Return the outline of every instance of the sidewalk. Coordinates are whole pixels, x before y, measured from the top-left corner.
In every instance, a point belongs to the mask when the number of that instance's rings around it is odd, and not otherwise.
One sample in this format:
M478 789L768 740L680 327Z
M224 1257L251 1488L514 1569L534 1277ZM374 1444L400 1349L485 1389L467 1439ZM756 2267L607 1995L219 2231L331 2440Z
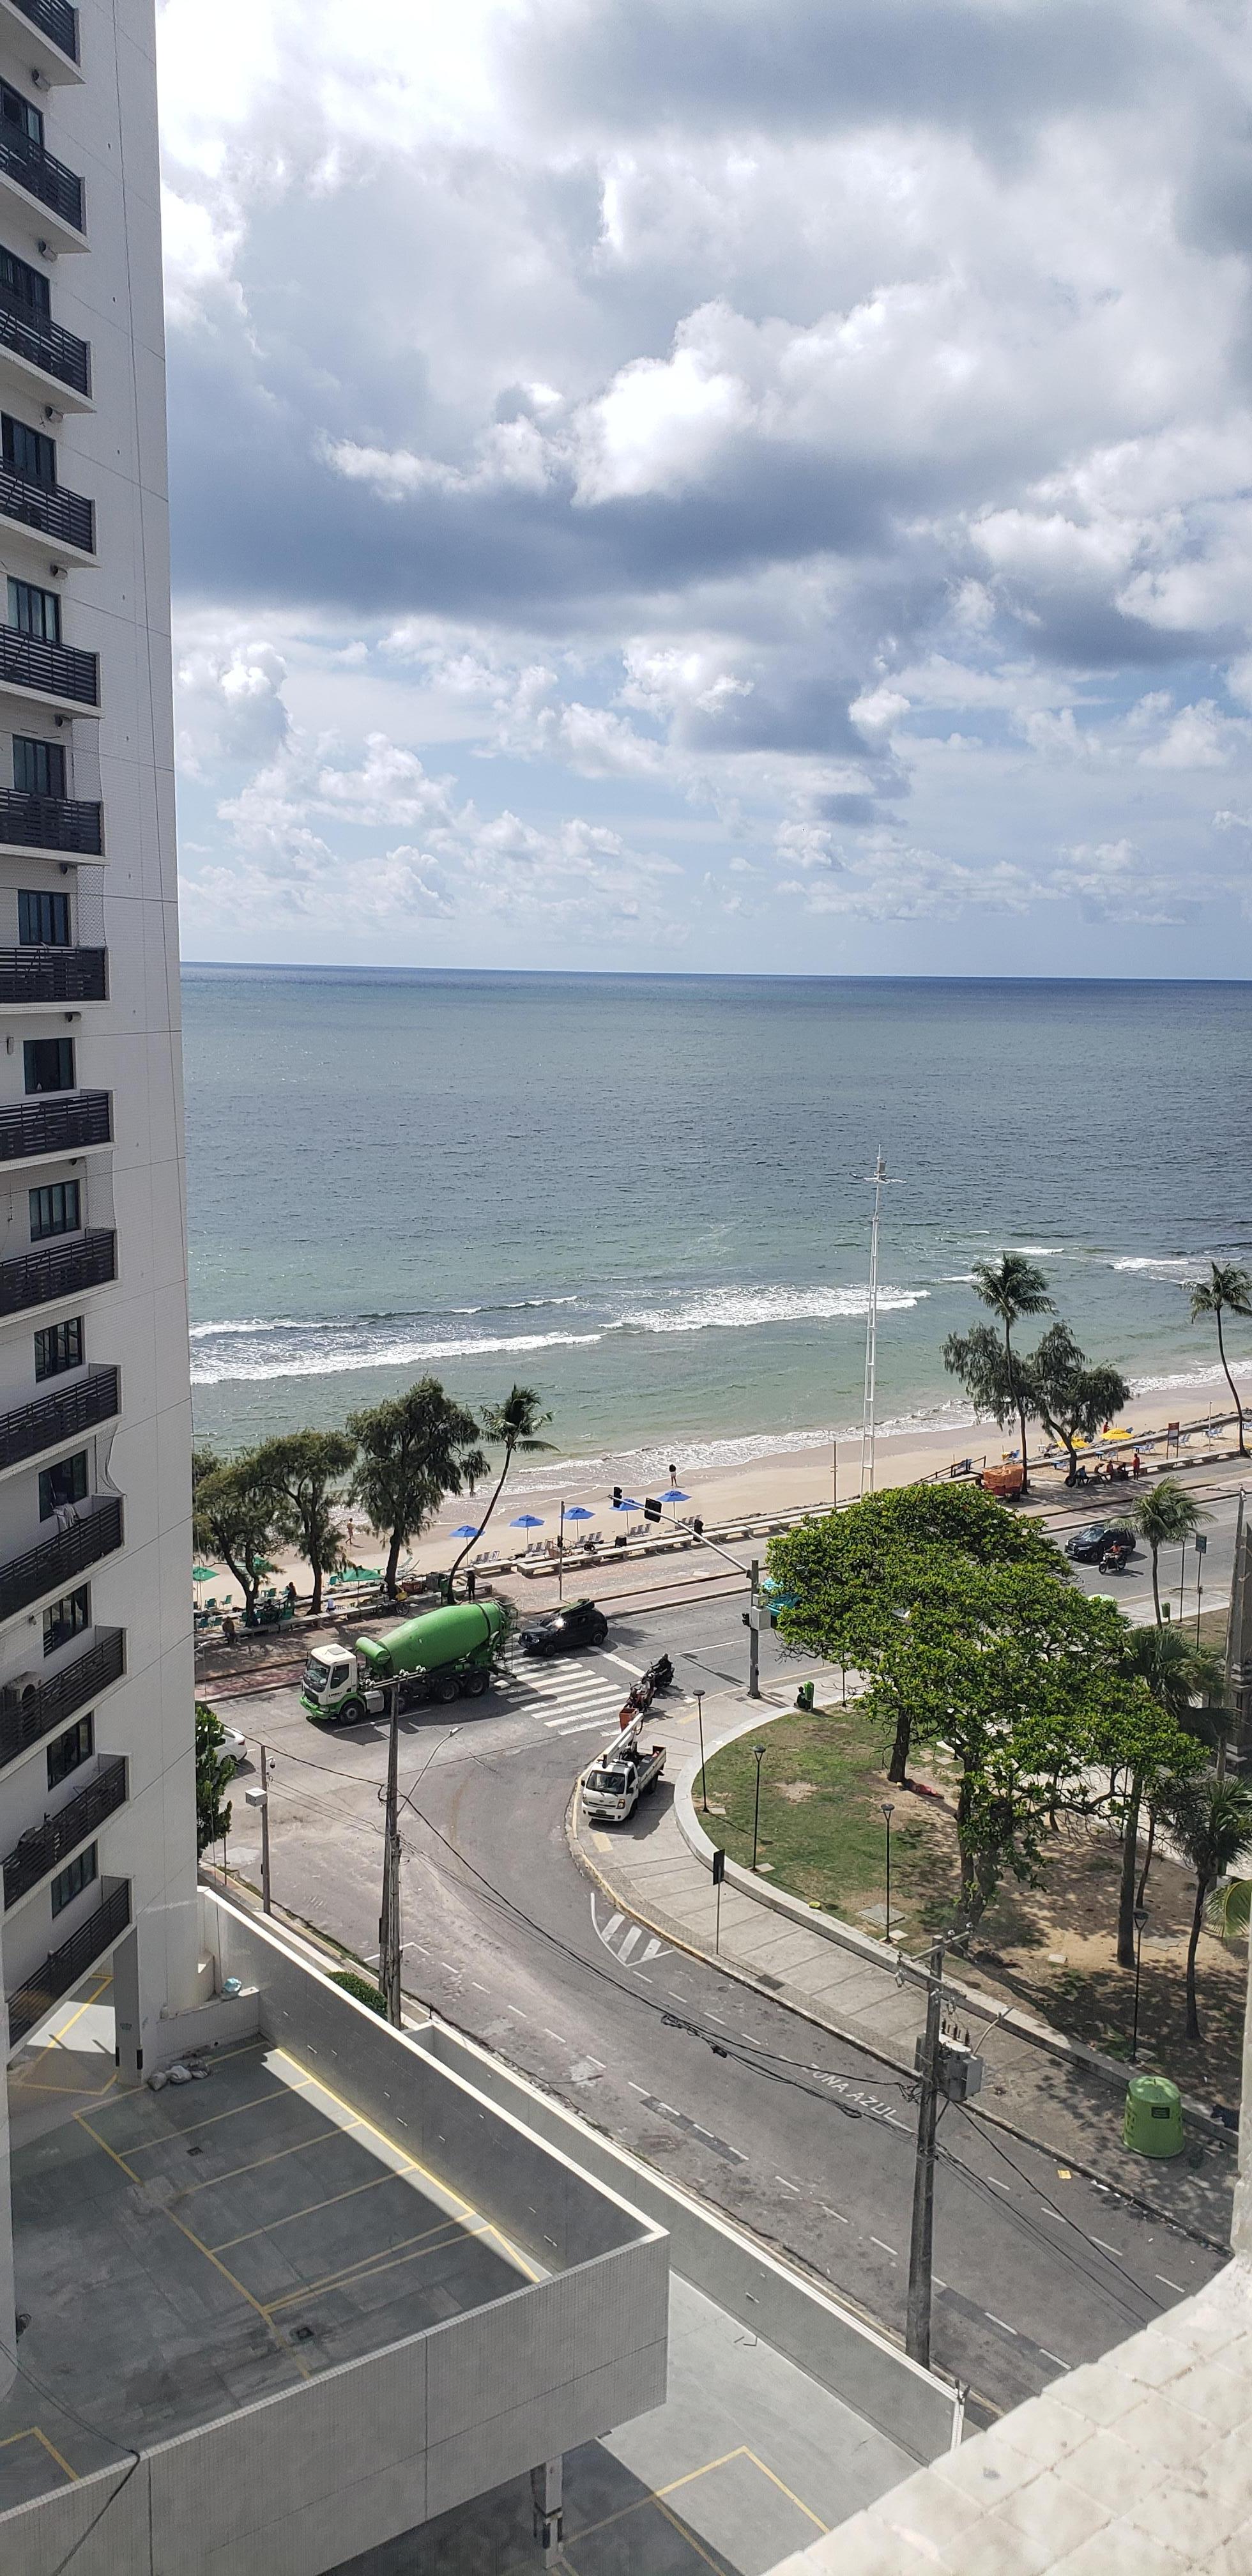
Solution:
M1235 2136L1213 2125L1197 2105L1188 2121L1189 2154L1170 2162L1146 2162L1120 2145L1127 2069L1011 2010L1004 2012L957 1976L944 1981L953 2001L946 2019L968 2037L986 2066L976 2113L1221 2250L1228 2249L1236 2160ZM914 2043L925 2022L924 1980L871 1937L829 1919L728 1861L721 1897L719 1967L898 2068L914 2072ZM646 1735L667 1749L666 1781L626 1825L609 1832L589 1827L575 1797L567 1828L574 1857L616 1907L664 1939L713 1961L718 1903L711 1879L712 1846L702 1834L692 1795L700 1760L695 1709L650 1714ZM759 1703L733 1692L705 1699L705 1755L792 1704L793 1687L767 1686Z

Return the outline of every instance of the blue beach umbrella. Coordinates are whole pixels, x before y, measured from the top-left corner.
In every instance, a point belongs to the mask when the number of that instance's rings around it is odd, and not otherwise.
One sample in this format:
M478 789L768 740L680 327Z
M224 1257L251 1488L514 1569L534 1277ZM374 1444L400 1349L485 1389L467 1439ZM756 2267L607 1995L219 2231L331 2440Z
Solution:
M461 1524L450 1533L456 1538L475 1538L480 1534L479 1529L476 1525Z
M594 1513L585 1507L579 1506L568 1507L565 1513L566 1520L576 1522L584 1522L595 1517Z
M660 1498L664 1503L671 1504L679 1503L690 1499L690 1495L673 1485Z

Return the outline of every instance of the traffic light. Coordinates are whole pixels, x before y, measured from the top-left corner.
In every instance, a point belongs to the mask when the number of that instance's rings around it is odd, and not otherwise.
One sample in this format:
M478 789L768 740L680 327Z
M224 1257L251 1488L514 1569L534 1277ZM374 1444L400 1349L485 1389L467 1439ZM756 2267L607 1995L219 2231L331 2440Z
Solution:
M662 1505L659 1499L647 1496L643 1507L645 1520L652 1523L659 1523L662 1517Z
M619 1485L615 1485L612 1491L612 1503L614 1508L620 1508L623 1497L623 1488Z

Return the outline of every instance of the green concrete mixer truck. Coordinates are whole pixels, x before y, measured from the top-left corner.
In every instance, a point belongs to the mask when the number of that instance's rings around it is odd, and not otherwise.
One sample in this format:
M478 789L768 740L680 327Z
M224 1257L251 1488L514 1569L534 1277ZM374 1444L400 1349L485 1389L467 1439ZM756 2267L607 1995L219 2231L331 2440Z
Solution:
M381 1639L358 1638L354 1653L331 1643L310 1652L301 1688L301 1704L307 1715L329 1723L353 1723L388 1710L392 1684L398 1680L402 1710L427 1701L450 1702L463 1695L478 1695L486 1690L507 1629L507 1613L500 1603L490 1601L447 1605L407 1621Z

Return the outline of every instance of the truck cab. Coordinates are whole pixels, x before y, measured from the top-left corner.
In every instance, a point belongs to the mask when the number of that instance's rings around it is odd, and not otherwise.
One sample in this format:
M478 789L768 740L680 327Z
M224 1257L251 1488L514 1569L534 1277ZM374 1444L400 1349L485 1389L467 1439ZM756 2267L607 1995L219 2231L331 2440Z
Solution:
M383 1696L381 1689L362 1686L357 1658L345 1648L327 1645L310 1652L302 1681L301 1704L308 1713L330 1721L353 1722L382 1710Z

